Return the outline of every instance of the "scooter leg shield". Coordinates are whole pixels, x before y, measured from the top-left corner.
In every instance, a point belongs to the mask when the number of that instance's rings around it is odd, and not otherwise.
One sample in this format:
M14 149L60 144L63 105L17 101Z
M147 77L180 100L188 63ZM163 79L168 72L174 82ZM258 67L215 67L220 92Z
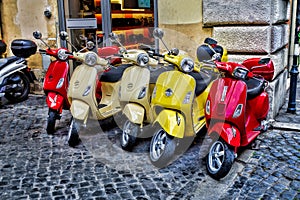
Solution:
M161 126L168 134L177 138L182 138L184 137L185 127L185 119L182 114L172 110L164 110L160 112L156 119L154 123L158 122Z
M89 105L81 101L75 100L73 100L70 108L71 113L74 118L78 120L86 121L88 116L89 110Z
M54 110L63 110L60 108L62 108L64 101L64 97L59 94L53 92L49 92L47 95L46 102L49 108L50 108Z
M214 124L214 126L208 130L209 135L216 133L225 141L230 145L235 147L239 147L240 145L241 138L240 137L240 131L235 127L230 124L226 123L219 122L219 123Z
M137 124L141 124L143 123L145 111L143 107L139 105L129 103L131 104L126 104L126 105L123 110L123 112L129 120L133 123Z

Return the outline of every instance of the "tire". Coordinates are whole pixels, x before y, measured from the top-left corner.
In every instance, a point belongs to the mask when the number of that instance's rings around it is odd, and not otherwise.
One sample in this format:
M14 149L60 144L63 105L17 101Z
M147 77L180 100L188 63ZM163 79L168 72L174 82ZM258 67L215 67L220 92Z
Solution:
M151 163L155 166L159 168L161 168L167 166L173 159L175 155L176 143L175 139L173 137L169 136L165 130L160 127L158 127L155 132L152 138L150 145L150 155L149 155Z
M15 91L6 92L5 94L5 98L9 101L13 103L16 103L21 102L27 99L30 91L30 82L28 78L25 74L21 72L18 72L12 75L13 76L19 76L21 80L21 83L18 84L18 91L14 90Z
M57 113L53 110L49 109L47 124L47 128L46 129L48 134L54 134L55 130L56 117Z
M129 120L126 120L126 121L124 124L120 138L120 143L123 150L130 151L132 150L136 142L136 137L138 136L139 132L139 127L138 125L133 123Z
M73 118L71 121L71 124L69 128L67 142L68 140L68 144L70 147L74 147L78 145L81 141L79 137L79 125Z
M226 176L229 172L233 164L234 160L234 153L232 149L229 149L227 144L220 138L218 140L214 140L211 145L209 149L209 152L206 158L206 167L209 175L213 178L217 180L218 180Z

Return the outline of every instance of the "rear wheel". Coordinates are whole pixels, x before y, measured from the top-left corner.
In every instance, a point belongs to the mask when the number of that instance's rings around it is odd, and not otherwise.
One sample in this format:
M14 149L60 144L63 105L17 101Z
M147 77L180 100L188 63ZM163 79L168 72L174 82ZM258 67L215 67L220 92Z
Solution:
M72 147L73 147L77 146L80 142L81 141L79 137L79 133L80 127L78 123L73 119L71 120L71 124L69 128L68 134L68 138L67 138L69 146Z
M211 177L218 180L226 176L229 172L233 164L234 160L234 153L232 149L228 148L228 145L220 138L217 140L212 142L212 144L209 149L209 152L206 158L206 167L208 172Z
M136 142L136 138L138 135L139 131L139 127L138 125L133 123L129 120L126 120L126 122L124 124L122 133L120 138L120 142L122 149L129 151L131 151L134 146Z
M163 128L159 127L158 127L155 132L152 138L150 146L150 160L153 165L160 168L167 166L172 160L175 154L176 142L173 137L167 134L167 133Z
M30 91L30 82L28 78L25 74L21 72L16 72L18 73L14 73L12 76L18 77L20 78L20 82L16 83L17 85L16 87L9 89L10 90L5 93L5 98L11 102L13 103L17 103L23 101L27 99Z
M53 134L55 132L55 128L56 118L57 114L56 111L49 109L47 124L47 128L46 129L48 134Z

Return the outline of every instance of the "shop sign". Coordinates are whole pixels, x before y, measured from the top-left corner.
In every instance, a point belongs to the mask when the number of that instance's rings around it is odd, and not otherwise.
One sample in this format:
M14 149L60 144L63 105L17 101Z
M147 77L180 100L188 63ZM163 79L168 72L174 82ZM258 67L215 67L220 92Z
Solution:
M97 22L96 18L70 18L66 20L66 22L67 28L72 29L97 29Z

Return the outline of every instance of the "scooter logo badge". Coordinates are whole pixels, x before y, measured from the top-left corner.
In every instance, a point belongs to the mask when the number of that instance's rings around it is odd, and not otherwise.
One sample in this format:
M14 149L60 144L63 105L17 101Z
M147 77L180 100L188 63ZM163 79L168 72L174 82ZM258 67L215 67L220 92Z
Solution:
M52 107L56 106L57 98L57 94L54 98L54 99L49 96L49 100L51 103L50 107Z
M228 88L228 86L224 86L221 98L221 102L224 102L225 100Z
M165 93L166 96L169 97L173 94L173 92L170 88L166 90Z

